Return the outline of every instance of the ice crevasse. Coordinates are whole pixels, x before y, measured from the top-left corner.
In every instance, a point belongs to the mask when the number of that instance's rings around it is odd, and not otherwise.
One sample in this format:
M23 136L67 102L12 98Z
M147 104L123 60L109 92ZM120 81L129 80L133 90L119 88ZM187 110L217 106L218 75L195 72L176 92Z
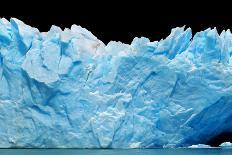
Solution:
M172 29L171 33L166 39L152 42L147 38L134 38L131 44L112 41L106 45L87 30L77 25L62 30L56 26L52 26L48 32L41 32L37 29L27 25L14 17L8 21L4 17L0 21L0 148L16 147L61 148L145 148L190 146L196 144L204 144L213 137L223 132L232 132L232 35L230 30L222 31L219 35L216 29L207 29L197 33L193 36L190 28L181 27Z

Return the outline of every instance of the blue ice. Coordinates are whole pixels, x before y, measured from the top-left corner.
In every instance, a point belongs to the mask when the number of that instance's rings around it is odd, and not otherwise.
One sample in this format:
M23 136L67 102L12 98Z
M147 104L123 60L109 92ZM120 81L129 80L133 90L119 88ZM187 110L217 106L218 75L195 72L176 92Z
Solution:
M158 41L151 41L146 37L134 38L131 44L112 41L106 45L90 32L81 26L73 25L63 30L55 25L47 32L41 32L37 29L25 24L20 20L13 18L9 21L3 18L0 21L0 148L14 147L63 148L145 148L191 146L197 144L204 144L213 137L223 132L232 132L232 35L230 30L224 31L219 34L216 29L207 29L197 33L193 36L190 28L180 27L172 29L171 34L165 39Z

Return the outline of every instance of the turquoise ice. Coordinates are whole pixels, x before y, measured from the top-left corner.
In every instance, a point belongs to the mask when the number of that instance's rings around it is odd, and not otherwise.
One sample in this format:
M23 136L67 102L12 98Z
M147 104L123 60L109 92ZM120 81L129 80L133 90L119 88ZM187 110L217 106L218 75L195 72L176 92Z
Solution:
M166 39L154 42L144 37L134 39L131 44L112 41L106 45L86 29L76 25L63 30L56 26L52 26L48 32L41 32L37 29L29 26L14 18L9 21L3 18L0 21L0 148L14 147L63 148L142 148L190 146L197 144L204 144L213 137L223 132L232 132L232 35L229 29L218 34L216 29L207 29L197 33L192 37L191 29L183 27L172 29L171 33Z

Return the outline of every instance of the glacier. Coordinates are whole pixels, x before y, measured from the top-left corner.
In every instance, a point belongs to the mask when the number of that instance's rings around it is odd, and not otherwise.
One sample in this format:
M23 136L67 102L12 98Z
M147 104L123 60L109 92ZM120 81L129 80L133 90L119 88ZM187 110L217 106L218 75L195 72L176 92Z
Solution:
M125 44L121 42L111 41L106 45L85 28L76 25L63 29L53 25L48 32L41 32L36 28L30 26L15 18L8 19L0 18L0 25L0 148L135 148L184 147L199 144L205 144L213 137L224 132L232 132L232 35L230 30L223 31L219 34L215 28L197 32L193 37L191 28L179 27L172 29L168 37L159 41L151 41L146 37L134 38L131 44Z

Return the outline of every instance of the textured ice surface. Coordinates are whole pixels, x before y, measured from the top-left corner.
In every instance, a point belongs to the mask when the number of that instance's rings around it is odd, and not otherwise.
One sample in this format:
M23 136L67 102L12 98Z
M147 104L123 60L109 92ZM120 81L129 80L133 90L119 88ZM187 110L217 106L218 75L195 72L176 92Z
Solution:
M232 131L232 35L230 31L224 31L219 35L216 29L209 29L197 33L192 37L191 28L174 28L166 39L153 42L146 38L135 38L130 45L112 41L106 45L95 37L92 33L81 27L74 25L69 29L62 30L58 27L52 26L49 32L40 32L18 20L13 18L9 21L3 18L0 23L0 147L67 147L90 148L143 148L189 146L194 144L205 143L213 137L225 131Z

